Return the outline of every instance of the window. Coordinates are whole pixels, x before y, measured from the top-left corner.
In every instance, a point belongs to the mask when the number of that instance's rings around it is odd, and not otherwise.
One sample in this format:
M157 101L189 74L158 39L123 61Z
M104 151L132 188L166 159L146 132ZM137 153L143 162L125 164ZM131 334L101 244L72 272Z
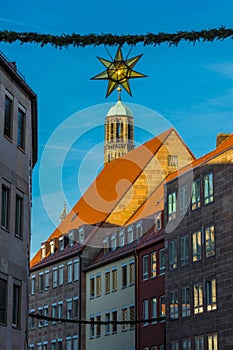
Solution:
M73 298L73 319L77 319L79 315L78 314L79 299L80 298L77 297Z
M44 306L44 316L47 317L48 317L48 306ZM46 319L44 319L44 325L45 327L48 326L48 320Z
M112 321L115 322L117 321L117 310L113 310L112 313ZM117 333L117 325L118 324L114 323L112 325L112 333Z
M148 278L148 255L144 255L143 258L143 280L149 279Z
M84 234L84 230L82 227L79 231L79 239L80 243L83 243L84 241L85 235Z
M79 260L74 260L74 281L80 280L79 279Z
M168 166L173 166L177 167L178 165L178 156L176 155L168 155Z
M218 337L217 333L213 333L215 334L208 334L207 337L208 350L218 350Z
M101 275L97 275L96 280L96 295L97 297L101 296Z
M71 248L74 244L74 234L75 233L71 232L69 234L69 245Z
M23 198L17 194L16 195L15 212L15 232L16 236L21 237L22 237L22 233L23 225L22 227L23 217Z
M216 288L216 279L213 279L206 282L206 293L207 307L207 311L215 310L217 309L217 305Z
M90 279L90 298L94 298L95 294L95 283L94 276L91 276Z
M57 316L57 304L55 303L53 304L52 305L52 318L56 318ZM56 323L55 319L53 322L52 320L52 324L56 324Z
M44 350L42 348L42 343L38 343L37 346L38 344L38 348L36 349L40 350Z
M36 280L36 276L32 276L31 279L31 295L34 295L35 293Z
M90 337L91 339L94 338L95 334L95 330L94 317L92 314L90 317L90 321L93 323L90 323Z
M177 244L176 240L172 240L174 241L169 242L169 266L170 270L177 268Z
M66 340L66 350L71 350L72 348L72 341L71 337L67 337Z
M181 350L191 350L191 339L183 339L182 342L182 346Z
M194 210L200 207L200 179L195 180L192 184L192 196L191 200L192 204L192 210Z
M120 247L124 246L125 242L125 240L124 231L120 231L119 236L119 245Z
M165 295L161 295L163 296L160 296L160 306L159 304L160 310L160 316L161 318L165 318L166 314L166 308L165 299Z
M53 288L56 288L58 284L58 272L57 268L53 268L52 277L53 275Z
M170 292L170 318L173 319L178 319L178 291L174 291Z
M7 304L8 286L7 279L0 277L0 324L7 324Z
M113 252L116 248L116 235L115 234L111 236L111 248Z
M96 321L98 322L96 325L96 337L100 337L101 335L101 326L99 322L101 321L101 315L97 315L96 317Z
M105 335L111 334L110 333L110 323L106 323L108 324L105 324ZM110 322L110 312L106 312L105 316L105 320L106 322Z
M62 350L62 340L60 339L58 339L57 346L58 344L58 349L56 350Z
M147 307L149 307L148 302L148 300L144 300L143 303L143 319L146 320L148 319L149 312L149 308ZM143 324L143 326L148 326L148 321L145 321Z
M194 349L197 350L204 350L204 340L203 336L197 336L199 337L195 337L194 345L195 345Z
M61 302L58 302L58 317L60 320L63 316L63 301L59 301Z
M152 318L157 319L157 298L155 297L151 299L151 316ZM157 321L157 320L155 320L151 322L153 323L151 324L155 324Z
M55 250L55 241L53 240L51 241L50 242L50 253L53 254L54 254Z
M205 228L205 253L206 257L214 256L215 254L215 234L214 225L212 225L210 226Z
M151 255L151 277L156 277L157 273L157 265L156 252L152 252Z
M108 251L108 239L104 239L103 242L103 247L104 253L105 255Z
M126 288L127 286L127 265L123 265L122 268L122 288Z
M129 308L129 318L131 323L130 324L129 326L131 331L132 330L135 328L135 324L133 322L136 322L135 321L135 307L134 305L130 305Z
M4 135L11 139L12 137L12 133L13 115L13 96L10 96L12 97L6 95L5 98L4 115Z
M135 283L135 266L134 262L130 262L129 265L129 284L132 285Z
M64 269L64 265L60 265L59 267L58 274L59 286L62 286L63 284Z
M54 339L51 344L51 350L56 350L56 342Z
M38 326L40 329L43 325L43 320L42 319L38 319ZM42 306L41 308L40 306L38 309L38 315L41 316L42 316L43 310Z
M159 215L155 218L155 226L157 231L160 231L162 227L161 216L161 214Z
M128 243L132 243L134 239L133 234L133 228L131 227L132 228L128 228Z
M6 229L9 230L9 222L10 204L10 189L7 187L3 185L2 188L2 202L1 219L1 226Z
M142 223L140 222L136 224L136 239L140 239L138 238L142 237L142 232L143 234L142 229Z
M160 275L164 274L165 272L165 249L160 249L159 252L159 263Z
M202 231L199 231L192 234L192 246L193 258L193 262L195 262L201 260L202 250L201 232Z
M73 315L72 308L72 299L67 299L67 319L72 319L72 313Z
M168 219L170 220L176 218L176 192L174 192L168 195Z
M62 250L64 250L64 237L59 237L59 248L60 252Z
M184 266L188 264L189 262L189 237L187 236L183 236L185 237L181 237L180 242L180 262L181 266Z
M29 324L29 329L34 329L35 327L35 318L34 317L30 317L29 319L30 323ZM30 312L30 314L34 314L35 313L35 309L31 309Z
M113 268L112 271L112 291L116 291L117 289L117 268Z
M213 174L211 173L209 174L204 176L204 203L205 205L211 203L213 200L214 199L213 194Z
M68 272L67 283L72 283L73 279L73 267L72 262L68 262L70 263L67 263L67 268Z
M74 336L73 339L73 350L78 350L78 344L79 346L78 341L78 336Z
M105 293L109 293L110 291L110 272L108 269L105 273Z
M176 341L172 341L170 344L170 349L173 350L179 350L179 341L178 340Z
M202 283L199 283L194 285L194 314L203 313L203 290Z
M180 195L180 214L182 215L186 213L188 207L189 201L188 190L187 186L183 186L185 187L181 187L179 195Z
M43 272L41 273L39 273L39 292L42 292L44 289L44 277Z
M185 287L181 289L181 297L182 307L181 311L182 317L185 317L190 316L190 289L189 287Z
M49 270L46 270L44 274L44 289L47 290L49 289Z
M123 308L122 309L122 321L127 321L127 313L128 315L127 308L125 307ZM127 331L128 327L128 324L126 323L124 324L122 324L122 332L123 332Z
M25 150L25 135L26 117L25 110L23 111L22 109L18 108L18 128L17 141L17 145L23 150Z

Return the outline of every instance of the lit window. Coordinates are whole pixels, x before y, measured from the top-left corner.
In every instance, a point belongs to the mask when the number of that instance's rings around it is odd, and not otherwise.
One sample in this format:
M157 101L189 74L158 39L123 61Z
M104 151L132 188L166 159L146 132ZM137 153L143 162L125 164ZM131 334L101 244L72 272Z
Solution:
M159 265L160 275L164 274L165 272L165 249L160 249L159 252Z
M72 303L72 299L67 299L67 319L72 319L73 314L73 310L72 305L73 307Z
M16 195L15 212L15 232L16 236L21 237L22 237L23 223L23 198L17 194Z
M180 262L181 266L184 266L188 264L189 262L189 237L187 236L183 236L185 237L181 237L180 242Z
M117 317L117 312L118 311L114 310L112 312L112 320L114 323L112 325L112 333L117 333L117 323L116 325Z
M192 246L193 262L195 262L201 260L202 254L202 246L201 235L201 231L199 231L192 234Z
M134 325L135 319L135 307L134 305L130 305L129 307L129 311L130 323L131 321L129 328L130 326L130 330L134 329L135 327L135 323Z
M111 334L110 333L110 323L106 323L105 326L105 335ZM105 320L106 322L110 322L110 312L106 312L105 316Z
M17 145L23 150L25 150L25 139L26 121L26 117L25 110L23 111L22 109L18 108L18 128L17 141Z
M151 316L153 319L157 319L157 298L155 297L151 299ZM153 322L152 320L152 324L156 323L157 321L158 320L154 320Z
M9 222L10 206L10 189L7 187L3 185L2 188L2 202L1 219L1 226L6 229L9 230L9 226L10 220Z
M135 266L134 262L130 262L129 265L129 284L132 285L135 283Z
M123 265L122 268L122 288L126 288L127 286L127 265Z
M74 260L74 281L80 280L79 279L79 260Z
M145 321L143 324L143 326L148 326L148 320L147 322L149 314L149 309L148 300L144 300L143 303L143 318Z
M112 271L112 291L116 291L117 289L117 268L113 268Z
M178 165L178 156L174 155L168 155L168 166L172 166L177 167Z
M170 270L178 268L177 267L177 244L176 240L172 240L174 241L169 242L169 266Z
M174 192L168 195L168 219L170 220L176 218L176 192Z
M101 295L101 275L97 275L96 280L96 297L102 296Z
M11 139L12 139L12 133L13 115L13 96L9 94L9 96L6 95L5 98L4 115L4 135Z
M192 204L192 210L194 210L200 207L200 179L196 180L192 183L192 196L191 200Z
M157 273L157 261L156 252L152 252L151 255L151 277L156 277Z
M149 279L148 278L148 255L144 255L143 258L143 280Z
M53 280L53 288L56 288L58 284L58 272L57 268L53 268L53 274L52 272Z
M95 334L95 328L94 321L94 317L92 314L90 317L91 324L90 322L90 338L94 338Z
M215 254L215 234L214 225L210 226L205 228L205 253L206 257L214 256Z
M209 174L204 176L204 204L206 204L210 203L214 200L213 193L213 174L211 173Z
M185 287L181 289L181 296L182 308L181 312L183 318L184 317L190 316L190 289L189 287Z
M218 350L218 337L217 333L213 333L215 334L208 334L207 337L208 350Z
M178 291L174 291L170 292L170 318L173 319L178 319Z
M101 335L101 326L99 322L101 321L101 315L97 315L96 317L96 321L98 322L96 325L96 337L100 337Z
M0 323L6 325L7 323L7 302L8 288L8 284L6 279L0 277L0 296L1 300L0 305Z
M72 262L68 262L67 265L67 273L68 271L67 283L71 283L73 280L73 266Z
M191 350L191 339L183 339L182 342L182 346L181 350Z
M196 350L204 350L204 337L202 336L198 336L193 339L195 340L194 343L195 347L193 348Z
M172 341L170 344L170 349L173 350L179 350L179 341L178 340L176 341Z
M186 213L188 206L189 202L188 193L188 189L185 185L184 187L181 187L179 195L180 195L180 214L182 215Z
M194 314L203 313L203 290L202 283L199 283L194 285Z
M165 296L163 295L161 296L160 297L160 306L159 304L160 310L160 316L161 318L165 318L166 312Z
M59 279L58 277L59 282L59 286L62 286L63 284L64 269L64 267L65 266L61 265L59 267L59 277L58 275Z
M125 307L123 308L122 309L122 321L127 321L128 315L127 308ZM128 327L128 325L129 324L126 323L122 324L122 332L123 332L127 331Z
M206 297L207 303L207 309L208 311L215 310L217 309L217 305L216 288L216 279L212 279L212 280L207 281L206 286L206 293L207 299Z
M90 279L90 298L94 298L95 294L95 283L94 276L91 276Z
M110 272L109 270L105 272L105 293L109 293L110 291Z

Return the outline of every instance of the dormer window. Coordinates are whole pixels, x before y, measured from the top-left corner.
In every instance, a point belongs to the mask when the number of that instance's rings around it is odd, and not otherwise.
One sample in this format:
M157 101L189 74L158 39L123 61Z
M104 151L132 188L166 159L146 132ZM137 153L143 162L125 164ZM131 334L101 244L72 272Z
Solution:
M69 235L69 247L72 247L74 244L74 232L70 232Z
M116 250L116 236L114 233L111 237L111 248L112 250Z
M55 244L54 240L50 242L50 250L51 254L54 254L55 250Z
M60 251L64 250L64 237L59 237L59 249Z
M46 245L44 244L42 244L41 249L41 257L43 260L46 256Z
M141 221L137 223L136 226L136 237L138 240L141 236L142 238L142 222Z
M155 216L155 227L156 231L160 231L162 229L161 214L161 213Z
M103 246L104 254L108 253L108 239L107 238L103 240Z
M119 234L119 245L120 247L124 246L125 242L125 236L124 231L120 231Z
M84 229L83 228L79 230L79 242L82 243L84 242Z
M132 243L134 239L133 232L133 227L129 227L128 230L128 243Z

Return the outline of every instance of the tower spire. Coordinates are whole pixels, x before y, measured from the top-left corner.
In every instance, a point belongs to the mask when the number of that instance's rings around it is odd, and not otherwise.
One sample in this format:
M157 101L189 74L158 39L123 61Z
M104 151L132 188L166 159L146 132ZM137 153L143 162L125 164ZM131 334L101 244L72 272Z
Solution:
M67 214L67 203L65 199L64 201L64 205L60 215L60 223L66 218Z
M121 101L121 93L122 89L119 87L117 88L118 94L118 101Z

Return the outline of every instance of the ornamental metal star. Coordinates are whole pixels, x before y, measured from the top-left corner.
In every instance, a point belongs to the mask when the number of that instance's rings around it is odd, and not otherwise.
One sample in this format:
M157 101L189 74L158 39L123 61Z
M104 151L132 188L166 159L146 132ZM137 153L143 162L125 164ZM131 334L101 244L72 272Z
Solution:
M132 95L128 79L147 77L147 76L138 72L133 70L133 68L142 56L142 54L137 56L130 59L124 60L123 57L122 52L119 46L114 59L112 62L102 58L97 57L99 61L108 69L90 79L95 80L109 80L107 89L106 98L120 85L132 96Z

